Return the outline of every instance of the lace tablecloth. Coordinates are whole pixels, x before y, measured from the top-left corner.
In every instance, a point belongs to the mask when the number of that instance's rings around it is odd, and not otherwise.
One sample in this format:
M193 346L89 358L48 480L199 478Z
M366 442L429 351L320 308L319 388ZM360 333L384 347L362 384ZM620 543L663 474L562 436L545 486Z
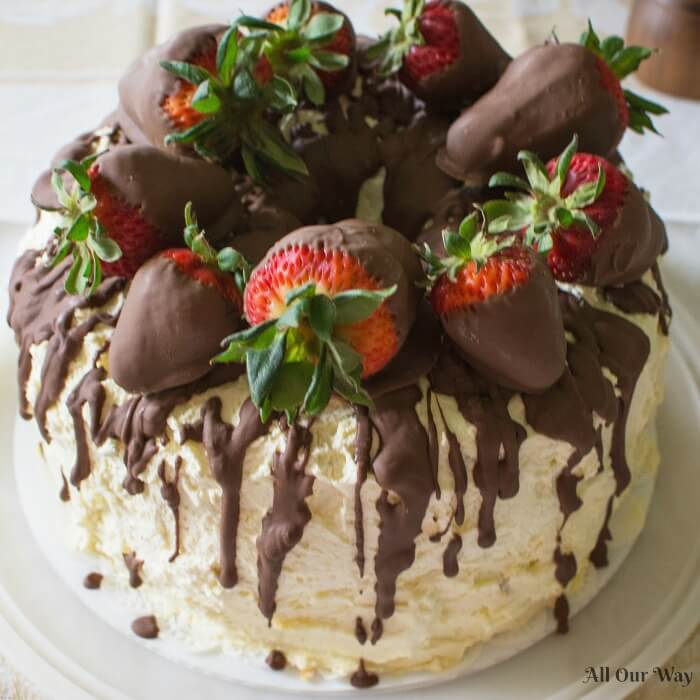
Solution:
M29 223L34 215L27 196L37 173L45 168L51 155L74 135L95 126L116 102L116 80L129 62L151 44L165 38L182 27L210 20L228 21L241 10L258 14L272 3L264 0L25 0L0 0L0 104L5 105L0 113L0 222ZM639 183L651 191L655 205L670 227L671 251L664 265L672 274L675 287L687 298L697 297L700 257L695 248L700 241L700 187L696 165L700 158L700 104L668 97L634 86L669 107L672 113L658 123L666 138L626 136L621 150ZM630 0L471 0L470 4L508 50L515 54L545 38L554 27L561 40L577 38L589 15L600 32L623 34ZM694 685L685 690L673 685L659 683L653 679L630 696L636 700L665 700L700 697L700 627L668 663L695 673ZM337 0L334 4L350 13L359 29L384 27L383 8L388 1ZM38 697L29 680L18 677L0 654L0 700L33 700Z

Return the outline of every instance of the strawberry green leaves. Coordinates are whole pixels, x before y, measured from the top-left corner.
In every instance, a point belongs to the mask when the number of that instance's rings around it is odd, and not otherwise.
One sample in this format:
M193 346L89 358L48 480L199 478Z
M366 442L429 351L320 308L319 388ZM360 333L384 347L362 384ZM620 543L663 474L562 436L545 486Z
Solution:
M204 231L200 229L192 206L192 202L188 202L185 207L185 220L184 239L186 244L200 259L205 264L217 268L221 271L232 274L238 289L242 294L251 272L251 267L247 260L236 250L231 247L226 247L218 251L207 241Z
M306 165L267 118L268 113L286 114L298 104L293 86L278 74L267 80L256 81L254 71L263 46L260 38L255 36L240 36L240 22L232 25L221 38L216 52L216 73L212 74L201 66L179 61L162 61L161 67L179 78L196 86L189 105L203 117L190 127L167 135L164 143L190 144L200 156L213 162L225 162L241 151L247 172L259 182L265 182L271 170L281 170L292 176L308 175Z
M580 37L579 43L590 50L608 65L615 77L620 81L638 69L641 63L652 55L653 50L639 46L625 46L623 38L616 36L610 36L601 41L589 20L587 29ZM658 133L649 115L663 115L669 111L661 105L648 100L628 90L623 90L629 113L629 128L640 134L647 130Z
M326 98L324 82L317 71L338 72L347 69L350 57L342 53L329 50L328 46L332 43L345 24L345 17L341 14L323 11L313 12L313 4L308 0L291 0L288 5L288 15L284 22L276 24L245 16L238 19L236 24L249 30L249 35L261 38L261 60L266 60L275 75L281 76L291 84L299 98L303 95L314 105L322 105Z
M576 134L558 160L554 173L550 176L546 168L536 155L528 151L522 151L517 155L526 172L527 182L506 173L498 173L489 180L490 187L504 187L513 188L523 192L506 192L506 200L495 200L487 202L482 207L488 223L488 233L493 234L524 230L526 245L536 247L540 254L546 254L553 247L553 236L558 229L576 226L588 229L595 238L599 233L599 226L584 210L596 201L605 189L606 180L603 168L599 166L597 178L593 181L583 183L567 196L562 196L561 192L567 178L572 160L577 151L578 139Z
M51 182L61 208L62 224L54 229L55 240L55 252L48 264L53 267L70 255L73 261L64 284L66 291L70 294L78 294L89 296L98 288L103 278L101 262L113 262L121 258L122 252L116 241L112 240L94 215L97 201L91 190L89 169L98 155L93 155L80 162L70 160L62 161L52 174ZM74 186L67 190L62 173L69 173L74 181Z
M447 253L446 257L438 257L426 242L418 252L426 263L428 279L432 282L442 275L446 275L450 281L454 282L460 270L468 263L474 261L477 271L493 256L514 244L515 238L511 236L498 239L494 237L487 237L484 230L485 220L483 214L479 211L475 211L463 219L457 231L446 229L442 232L443 245Z
M361 383L363 359L342 337L342 327L366 320L397 290L395 286L382 290L350 290L331 297L319 291L313 281L289 292L285 299L286 310L280 317L241 331L224 340L225 349L213 362L246 362L252 401L260 410L263 420L267 419L272 411L285 412L290 420L301 410L312 417L324 409L334 392L351 402L367 405L371 402Z
M419 19L425 7L425 0L405 0L402 10L391 8L385 10L385 14L392 16L398 19L399 24L381 37L368 51L367 55L370 60L379 60L378 66L379 74L386 76L399 72L403 65L404 58L413 46L425 44L425 42L419 28Z

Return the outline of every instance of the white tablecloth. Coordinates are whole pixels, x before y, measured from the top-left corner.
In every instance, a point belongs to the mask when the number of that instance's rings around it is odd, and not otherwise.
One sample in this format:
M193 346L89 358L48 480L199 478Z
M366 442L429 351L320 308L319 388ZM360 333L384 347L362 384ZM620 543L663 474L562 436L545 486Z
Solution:
M33 210L27 197L36 175L46 167L53 152L78 133L96 125L116 104L116 80L126 65L150 45L189 25L212 20L227 21L241 10L258 14L272 3L265 0L13 0L0 0L0 194L0 235L32 220ZM668 106L672 113L657 122L665 137L626 135L621 149L638 182L651 191L653 203L669 225L671 248L664 265L672 292L687 300L700 300L700 174L700 104L664 96L635 84L635 89ZM554 27L561 40L576 39L590 16L599 32L623 34L630 0L473 0L470 5L513 55L544 39ZM401 1L339 0L334 3L351 14L359 31L384 27L383 7ZM0 700L37 697L25 680L17 678L0 655ZM700 634L696 632L671 663L700 672ZM687 697L678 689L647 685L634 696L639 699ZM700 304L690 310L700 319Z

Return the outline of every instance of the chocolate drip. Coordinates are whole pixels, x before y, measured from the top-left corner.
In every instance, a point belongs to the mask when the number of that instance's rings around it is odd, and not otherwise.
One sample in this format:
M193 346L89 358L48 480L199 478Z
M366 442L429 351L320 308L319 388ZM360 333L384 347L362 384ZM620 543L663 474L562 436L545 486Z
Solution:
M443 554L443 572L446 577L455 577L459 572L458 555L462 547L462 539L460 535L455 533L450 540Z
M433 472L428 437L416 413L415 406L423 398L417 385L408 387L386 394L375 400L375 408L371 413L371 419L380 436L380 449L373 462L374 475L382 491L376 505L380 519L380 527L377 552L375 557L376 589L376 617L386 620L394 614L394 600L398 575L412 565L415 557L415 539L421 533L422 523L434 487Z
M312 494L314 477L304 472L310 451L312 436L309 428L296 423L288 427L285 453L275 453L272 470L273 482L273 498L272 505L263 518L261 533L257 540L259 608L270 624L276 608L275 600L278 583L285 557L301 539L306 525L312 517L305 499Z
M95 293L88 297L67 294L63 286L71 261L66 260L53 268L47 267L38 260L41 253L31 250L24 253L15 263L10 282L10 300L8 320L20 349L18 377L21 416L27 420L32 414L27 403L25 386L31 372L32 361L30 351L31 346L49 340L49 346L42 371L42 388L37 403L39 426L43 436L48 440L44 423L45 412L60 394L65 384L68 366L79 350L82 338L92 327L81 328L82 337L77 338L78 328L67 331L77 309L100 307L125 286L126 280L119 278L108 278ZM98 321L85 321L93 327Z
M562 552L560 538L558 540L553 559L555 564L555 576L557 580L563 588L567 586L569 582L573 579L577 571L577 564L575 555L572 553L566 553Z
M608 501L604 518L603 524L599 533L594 549L590 553L589 558L596 568L602 568L608 565L608 553L607 542L612 540L612 534L609 528L610 519L612 514L614 496L611 496Z
M222 404L220 397L211 397L202 408L202 439L212 473L222 491L220 545L220 574L219 579L223 588L233 588L239 579L236 564L237 538L240 510L240 493L242 481L244 460L248 447L257 439L267 433L269 427L260 421L258 410L248 398L240 409L238 424L235 428L221 419Z
M62 486L59 493L59 497L61 501L66 502L70 501L70 493L68 483L64 474L62 470L61 472Z
M631 314L646 314L653 315L660 314L661 310L661 298L657 293L641 280L638 280L621 286L613 287L607 287L602 290L604 298L624 313Z
M427 427L429 458L432 470L433 489L436 495L437 499L440 499L441 493L438 477L439 459L439 445L437 429L433 415L432 404L433 393L429 388L426 395Z
M235 380L244 372L243 365L216 365L210 373L193 383L153 394L132 396L124 405L112 407L100 429L95 442L100 446L109 437L121 440L125 444L124 461L127 471L124 483L125 488L131 495L143 492L145 486L139 477L157 450L156 438L164 434L168 417L177 406L188 401L194 396Z
M103 576L96 572L92 572L87 574L83 581L83 585L85 589L92 590L96 590L100 588L103 580Z
M356 555L355 560L359 569L360 577L364 577L365 560L364 543L364 517L361 496L362 486L366 480L370 465L370 454L372 439L372 430L366 407L354 406L357 423L356 432L355 452L354 456L357 467L357 473L354 494L354 517L356 549Z
M431 375L431 383L436 392L454 396L464 418L476 426L477 457L474 467L474 482L482 496L478 519L478 545L485 548L492 546L496 539L494 511L497 498L505 499L514 497L519 489L519 448L526 435L524 428L510 417L507 407L507 400L500 388L486 381L472 370L448 347L443 353Z
M175 548L173 553L169 559L170 564L180 555L180 520L179 516L180 496L178 488L179 477L182 464L182 458L178 456L175 462L173 481L169 481L166 474L166 463L164 459L159 466L158 470L158 474L162 484L161 489L161 495L167 504L173 514L175 527Z
M83 418L83 407L87 402L90 412L90 435L95 440L99 432L100 421L106 395L102 382L106 377L106 372L101 368L93 367L80 381L68 398L66 404L73 422L76 446L76 459L70 477L71 483L78 489L82 481L89 476L91 469L90 455Z
M141 576L143 561L138 559L135 552L123 553L123 559L129 574L129 585L133 588L138 588L143 584L143 580Z
M370 641L372 645L375 645L383 635L383 623L381 619L376 616L371 625L371 634Z
M282 651L274 649L270 652L266 658L266 663L272 670L279 671L283 670L286 666L287 661L286 657Z
M49 341L41 373L41 383L34 409L34 413L42 436L48 443L51 439L46 426L46 415L48 410L57 400L64 387L70 365L80 352L86 335L93 330L100 323L110 326L114 326L116 322L116 317L101 313L97 313L74 328L70 328L73 315L73 310L68 310L58 318L54 328L54 332Z
M367 671L364 664L364 659L360 658L358 666L358 669L351 675L350 682L353 687L360 689L366 689L375 686L379 681L379 677L375 674Z
M368 637L366 629L362 618L358 616L355 621L355 636L357 640L360 645L364 645L366 642Z
M670 304L668 295L664 285L658 261L654 263L651 269L652 275L661 296L661 306L660 321L661 329L664 335L668 335L672 318L672 310Z
M465 513L464 506L464 497L466 493L468 482L468 477L467 470L461 450L460 444L456 436L449 428L445 419L439 400L436 398L442 420L444 432L448 442L448 461L453 477L456 503L454 519L457 525L463 525Z
M159 635L159 628L155 616L151 615L138 618L133 621L131 627L132 630L136 635L145 639L156 639Z
M566 595L563 593L558 596L555 602L554 609L554 615L557 622L557 633L562 634L567 634L569 630L569 615L570 611L568 599Z

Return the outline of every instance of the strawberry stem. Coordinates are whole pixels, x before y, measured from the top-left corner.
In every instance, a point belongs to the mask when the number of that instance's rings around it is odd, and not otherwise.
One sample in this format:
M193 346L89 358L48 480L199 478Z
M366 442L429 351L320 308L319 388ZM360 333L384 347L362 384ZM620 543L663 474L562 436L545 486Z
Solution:
M608 66L617 79L621 81L626 77L637 70L643 61L649 58L655 52L650 49L639 46L625 46L623 38L616 36L610 36L601 41L594 29L589 18L587 29L580 37L579 43L590 50ZM629 128L638 133L642 134L645 129L658 134L650 115L662 115L668 113L667 109L661 105L648 100L628 90L623 90L629 113Z
M423 45L425 41L420 31L419 20L425 8L425 0L404 0L403 9L390 8L385 10L385 14L392 16L398 20L399 24L387 32L368 50L367 55L369 59L379 61L378 71L380 75L385 76L395 74L401 70L404 58L413 46Z
M572 160L577 150L579 138L575 135L557 161L557 166L551 177L544 165L536 155L528 151L522 151L517 155L526 172L527 182L507 173L496 173L489 181L489 187L511 187L523 193L508 191L504 200L491 200L483 205L489 234L500 234L510 231L516 232L525 230L525 244L535 248L541 255L546 253L553 247L553 235L561 228L568 228L575 225L589 230L594 237L599 236L599 226L584 210L601 196L606 184L605 171L600 167L595 181L582 183L569 196L562 196L561 191L566 181Z
M114 262L123 255L119 245L108 234L94 215L97 200L91 192L92 187L89 173L89 169L100 154L94 154L78 162L71 160L64 160L53 170L51 183L61 208L62 224L54 229L55 241L55 252L47 264L53 268L71 254L73 261L64 284L65 290L70 294L81 294L89 297L99 286L103 278L101 262ZM69 173L74 182L73 186L67 191L62 173Z

